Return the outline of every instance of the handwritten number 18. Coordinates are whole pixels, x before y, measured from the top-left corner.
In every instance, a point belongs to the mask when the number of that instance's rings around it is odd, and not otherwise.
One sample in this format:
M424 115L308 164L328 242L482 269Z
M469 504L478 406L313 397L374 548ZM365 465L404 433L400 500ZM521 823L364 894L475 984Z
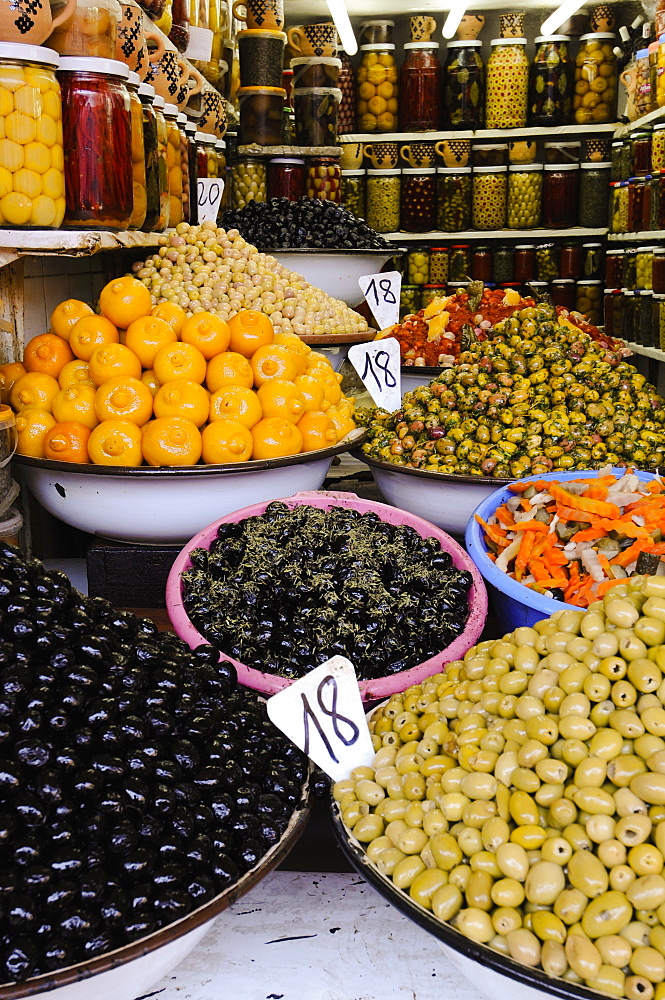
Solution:
M345 746L352 746L357 740L360 734L357 726L349 719L337 713L337 683L333 675L326 675L319 684L317 690L317 698L318 706L322 713L331 719L334 733L338 740ZM310 704L306 694L301 693L303 708L304 738L304 753L309 756L310 738L310 720L318 733L330 758L335 764L339 762L316 714ZM325 688L331 684L332 692L331 704L329 708L322 699ZM346 737L340 729L340 722L350 729L350 734Z
M378 389L387 388L393 388L397 385L395 375L389 370L390 355L385 351L378 351L373 359L369 351L365 357L365 366L361 377L366 384L369 374L373 377L377 385ZM384 373L383 383L375 370L375 366Z
M390 279L385 278L380 280L378 284L382 294L380 297L377 288L375 279L372 279L367 287L366 298L369 300L370 291L374 294L375 305L382 301L391 304L396 304L397 300L393 291Z

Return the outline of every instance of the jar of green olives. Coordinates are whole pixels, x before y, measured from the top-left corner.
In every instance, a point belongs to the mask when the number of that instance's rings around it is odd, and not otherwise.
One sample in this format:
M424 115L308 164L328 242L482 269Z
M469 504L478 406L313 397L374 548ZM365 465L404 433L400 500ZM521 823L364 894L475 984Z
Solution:
M589 321L595 325L602 325L602 282L599 280L589 280L577 283L575 301L575 309L586 317Z
M449 253L449 282L461 282L468 281L470 270L470 249L469 245L463 244L461 245L451 245Z
M628 181L619 181L610 183L610 231L615 234L624 233L628 230Z
M529 82L529 126L552 126L568 124L572 109L573 66L569 58L568 48L570 39L567 35L559 35L539 36L535 38L536 51L530 67Z
M348 170L341 170L341 180L342 202L348 211L352 213L356 218L365 219L365 190L366 174L365 170L359 169L350 169Z
M239 157L233 162L232 171L232 193L234 210L242 209L252 200L265 203L267 195L267 173L265 161L254 157Z
M421 307L421 286L415 285L402 284L400 291L400 319L407 315L411 315L417 313Z
M548 243L544 244L539 244L536 248L536 276L538 281L546 282L550 282L560 276L557 246L553 243Z
M446 295L446 288L445 284L428 284L422 288L421 299L421 308L425 309L427 305L436 298L440 298Z
M471 224L472 167L445 167L437 170L437 228L444 232L456 232L468 230Z
M531 164L513 165L508 168L507 225L509 229L531 229L540 226L543 164Z
M636 285L638 289L652 289L652 272L654 252L656 248L652 246L640 246L637 248L636 261Z
M429 258L430 255L427 247L414 247L409 250L407 254L406 277L408 285L424 285L428 283L430 279Z
M397 169L367 169L366 199L366 218L367 224L378 232L397 232L400 227L400 207L401 171Z
M475 129L482 128L484 124L485 80L485 70L481 54L482 41L478 40L456 40L447 43L447 56L444 68L444 109L450 125L455 128L466 129Z
M492 51L487 64L485 115L486 128L512 128L525 127L527 120L529 64L526 49L527 39L520 37L492 39Z
M472 221L474 229L489 231L505 228L506 220L507 178L507 168L501 167L476 167L473 174L472 213Z
M609 187L611 171L611 162L601 162L597 163L580 163L578 225L588 228L603 228L608 225L609 205Z

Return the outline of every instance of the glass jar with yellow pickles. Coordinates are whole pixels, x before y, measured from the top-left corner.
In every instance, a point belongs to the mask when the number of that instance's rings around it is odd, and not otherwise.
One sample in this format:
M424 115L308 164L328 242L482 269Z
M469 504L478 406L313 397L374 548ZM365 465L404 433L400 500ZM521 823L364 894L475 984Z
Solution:
M71 56L96 57L111 59L116 59L116 45L117 27L122 15L118 0L77 0L73 13L62 22L48 39L48 45L62 55ZM54 18L65 7L65 0L54 0L51 7Z
M360 46L361 58L356 75L357 115L357 126L362 133L382 133L398 131L398 73L394 57L395 44L391 43L375 43Z
M575 76L573 106L573 115L575 124L599 124L613 121L616 113L616 103L618 74L616 57L613 51L616 36L608 31L581 35L580 45L575 62Z
M511 128L524 127L527 121L528 101L529 62L526 52L526 37L497 38L491 41L492 51L487 63L486 79L485 124L486 128Z
M62 114L60 87L55 75L59 57L54 51L35 45L0 44L0 121L3 137L0 141L0 226L31 226L41 228L58 228L61 224L65 213Z
M166 104L164 108L164 116L166 123L167 135L166 162L168 177L169 214L169 224L171 228L183 221L182 186L181 154L180 149L180 133L177 120L179 112L176 105Z
M156 95L153 103L155 114L157 133L157 158L159 193L159 216L153 231L160 232L169 226L169 194L167 156L168 137L166 120L164 116L165 101L160 95Z
M183 222L191 222L190 205L190 185L189 162L189 142L185 128L187 121L186 115L182 112L179 112L177 119L180 141L180 163L181 173Z
M145 157L143 122L143 109L138 93L140 78L137 73L130 72L127 83L127 88L130 99L131 138L132 148L133 206L132 215L127 228L131 229L141 228L145 221L147 206Z

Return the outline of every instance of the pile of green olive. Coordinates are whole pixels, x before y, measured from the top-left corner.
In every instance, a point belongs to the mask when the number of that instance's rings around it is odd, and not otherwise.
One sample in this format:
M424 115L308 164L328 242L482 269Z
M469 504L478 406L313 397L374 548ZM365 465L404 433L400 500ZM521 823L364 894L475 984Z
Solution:
M405 393L400 410L392 414L380 409L356 411L356 419L369 429L363 452L376 459L436 473L513 478L555 470L594 469L609 464L632 464L645 471L665 466L665 409L663 399L635 368L576 328L559 325L553 306L526 307L496 325L491 332L492 340L472 343L452 368L446 369L430 384Z
M664 1000L665 985L665 578L644 577L619 585L585 611L567 610L494 641L480 642L446 670L386 701L369 720L376 753L372 767L360 767L332 787L344 824L378 870L416 902L467 937L553 976L629 1000Z

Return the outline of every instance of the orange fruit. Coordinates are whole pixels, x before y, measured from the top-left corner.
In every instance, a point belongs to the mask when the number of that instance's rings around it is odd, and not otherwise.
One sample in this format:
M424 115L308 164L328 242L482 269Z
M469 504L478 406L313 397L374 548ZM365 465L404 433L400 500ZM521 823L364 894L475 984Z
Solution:
M90 375L88 362L76 358L63 366L58 377L58 382L61 389L67 388L74 385L85 384L95 387Z
M321 411L307 411L300 419L297 424L303 438L302 452L306 452L329 447L337 442L337 433L334 423L327 414Z
M125 345L136 354L144 368L152 368L155 357L159 349L163 346L177 342L177 336L172 327L161 318L153 316L145 316L136 320L127 328L124 341Z
M55 378L47 374L36 372L27 372L15 381L10 392L10 404L16 413L29 408L38 408L47 410L51 413L53 400L60 388Z
M202 433L202 453L203 461L208 464L220 464L245 462L250 459L253 447L253 439L250 429L244 424L237 420L230 418L223 418L214 421L206 426Z
M209 407L209 420L213 422L221 418L229 418L238 421L248 428L254 426L261 418L263 414L259 400L256 392L244 386L233 385L222 386L210 396Z
M103 316L92 315L83 317L76 322L70 333L69 344L74 355L78 358L87 362L96 348L104 344L118 343L119 339L118 331L114 324Z
M137 319L150 313L152 306L151 294L142 282L130 276L124 276L112 280L105 285L100 294L99 305L102 313L118 327L126 329Z
M89 316L94 314L93 309L86 303L80 300L71 298L63 301L56 306L51 315L50 320L50 325L53 333L67 341L73 327L78 320L84 316Z
M257 388L268 380L277 379L292 381L298 375L293 353L286 347L271 344L257 349L252 357L250 362L254 377L254 383Z
M100 423L92 430L88 443L88 449L91 461L101 465L126 466L136 467L142 465L141 431L134 422L119 418L111 418Z
M85 383L79 383L60 390L53 399L53 407L52 411L55 418L59 423L73 421L84 425L91 429L95 427L99 421L95 413L95 399L96 391L95 387Z
M326 414L332 422L335 428L337 435L337 441L341 440L349 433L355 429L356 425L348 409L342 406L330 407Z
M154 413L156 417L171 417L176 416L185 418L193 422L197 427L201 427L208 419L210 404L210 398L206 389L198 383L182 379L165 383L160 386L154 398Z
M321 381L307 374L295 377L294 383L302 395L304 403L304 407L306 411L313 411L320 410L323 397L323 385Z
M9 403L9 397L12 386L17 379L27 372L22 362L11 362L0 366L0 402L5 404Z
M237 385L249 388L253 386L254 377L252 369L248 360L236 352L229 351L221 353L208 362L206 374L206 384L209 391L213 393L222 386L231 385Z
M203 311L193 315L186 320L181 330L180 339L185 343L191 344L199 349L205 358L209 360L218 354L226 351L229 345L230 337L230 329L226 322L213 313Z
M334 370L327 356L311 350L306 359L308 368L321 366L334 372Z
M150 315L163 320L169 324L179 338L183 324L187 318L187 314L184 309L178 305L168 301L163 301L152 308Z
M56 425L56 421L52 414L44 409L27 408L16 416L17 443L17 450L19 454L35 458L44 458L44 437L49 430Z
M106 380L123 376L139 380L142 372L141 363L135 354L125 346L118 343L101 345L94 350L89 361L89 374L96 387L102 385Z
M303 397L293 382L278 379L274 379L262 384L257 391L257 395L264 417L283 417L297 424L305 410L305 405Z
M25 347L23 363L27 372L41 372L57 378L64 365L72 360L74 356L69 344L54 333L45 333L32 338Z
M239 353L250 359L257 349L272 344L274 336L272 324L268 316L256 310L242 310L229 319L228 326L230 333L229 347L231 351Z
M288 347L292 351L299 353L305 357L311 353L311 347L303 342L297 334L285 331L275 332L273 343Z
M325 379L323 383L324 401L330 405L337 405L340 401L342 397L340 386L335 382Z
M251 430L253 441L252 458L256 460L284 457L298 454L302 451L303 436L294 422L282 417L265 417L256 424Z
M179 342L168 344L158 350L154 358L153 367L157 379L161 384L178 379L184 379L202 384L206 376L206 361L200 350L192 345Z
M141 380L149 389L153 397L155 396L159 388L160 384L155 376L154 370L150 369L146 369L141 376Z
M90 461L87 445L91 432L89 427L81 423L73 421L67 421L58 423L45 434L43 445L45 458L52 460L82 464Z
M96 391L94 405L96 416L100 422L112 418L120 418L132 421L140 427L151 418L153 411L153 398L149 388L140 379L122 376L106 380Z
M181 417L161 417L151 421L145 426L142 436L142 448L145 461L153 467L194 465L199 461L202 451L202 441L200 431L192 421Z

